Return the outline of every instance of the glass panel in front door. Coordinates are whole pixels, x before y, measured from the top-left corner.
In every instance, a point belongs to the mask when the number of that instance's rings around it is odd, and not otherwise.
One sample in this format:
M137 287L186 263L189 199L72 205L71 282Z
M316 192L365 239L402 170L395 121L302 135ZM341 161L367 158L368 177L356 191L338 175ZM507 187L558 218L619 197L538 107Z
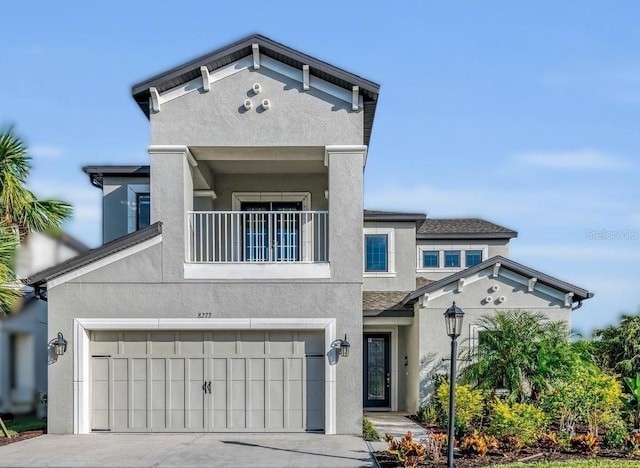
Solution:
M373 401L386 399L386 387L385 344L385 338L376 338L370 337L367 341L367 359L368 363L367 370L367 378L368 400Z

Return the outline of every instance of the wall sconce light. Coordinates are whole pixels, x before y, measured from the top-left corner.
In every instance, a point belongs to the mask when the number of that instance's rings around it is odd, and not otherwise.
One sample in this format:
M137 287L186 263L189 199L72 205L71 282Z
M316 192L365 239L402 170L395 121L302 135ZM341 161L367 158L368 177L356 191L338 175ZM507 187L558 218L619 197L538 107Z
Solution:
M62 333L58 331L57 337L52 343L53 348L56 355L59 356L63 355L66 351L67 349L67 340L65 340Z
M337 340L336 343L336 347L339 351L341 357L347 357L349 356L350 346L351 346L347 339L347 335L345 333L345 337L344 340Z

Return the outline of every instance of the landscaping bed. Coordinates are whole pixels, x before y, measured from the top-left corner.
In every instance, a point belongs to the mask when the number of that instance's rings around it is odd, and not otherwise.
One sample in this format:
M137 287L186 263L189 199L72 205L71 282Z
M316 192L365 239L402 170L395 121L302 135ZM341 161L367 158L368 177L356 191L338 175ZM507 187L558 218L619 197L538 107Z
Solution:
M19 441L28 439L42 435L46 433L46 422L40 418L33 416L20 416L13 419L3 419L12 438L5 437L0 429L0 446Z

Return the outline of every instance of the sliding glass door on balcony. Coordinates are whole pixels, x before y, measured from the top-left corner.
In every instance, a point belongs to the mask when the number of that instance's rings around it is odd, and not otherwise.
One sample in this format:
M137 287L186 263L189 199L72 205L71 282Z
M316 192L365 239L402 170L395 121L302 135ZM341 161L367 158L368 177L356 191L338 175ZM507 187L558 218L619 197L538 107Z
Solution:
M189 231L187 261L197 263L301 263L328 262L328 213L319 211L301 211L301 202L246 202L241 205L241 211L222 212L224 211L188 212L188 227Z

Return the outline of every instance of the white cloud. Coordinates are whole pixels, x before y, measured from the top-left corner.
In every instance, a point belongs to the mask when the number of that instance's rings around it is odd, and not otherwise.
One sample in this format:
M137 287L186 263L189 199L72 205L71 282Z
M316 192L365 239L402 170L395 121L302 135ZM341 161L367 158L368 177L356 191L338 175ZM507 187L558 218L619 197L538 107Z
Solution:
M522 164L552 169L563 170L619 170L629 168L631 165L628 161L596 151L590 150L580 150L582 151L550 152L528 152L519 154L514 157L515 161Z
M35 158L50 159L54 159L58 158L64 154L63 149L55 146L45 145L35 145L28 148L28 152L31 157Z

